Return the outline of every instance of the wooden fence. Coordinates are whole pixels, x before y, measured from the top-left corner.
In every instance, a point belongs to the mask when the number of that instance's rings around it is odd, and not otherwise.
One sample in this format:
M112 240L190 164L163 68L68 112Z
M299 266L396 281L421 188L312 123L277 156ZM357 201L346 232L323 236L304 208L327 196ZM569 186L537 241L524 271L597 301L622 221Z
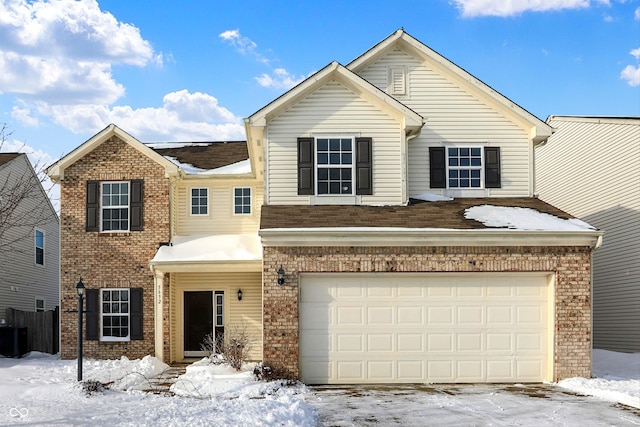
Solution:
M11 308L6 308L7 321L9 325L17 327L27 327L27 351L38 351L47 353L56 354L59 350L59 308L57 307L53 310L38 312L30 312L18 310Z

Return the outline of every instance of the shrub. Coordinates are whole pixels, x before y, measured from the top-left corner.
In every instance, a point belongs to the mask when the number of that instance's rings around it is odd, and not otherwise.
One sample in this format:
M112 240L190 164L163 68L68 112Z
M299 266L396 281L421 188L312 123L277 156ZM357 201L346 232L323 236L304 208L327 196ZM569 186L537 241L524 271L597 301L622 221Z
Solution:
M208 353L209 359L214 363L223 363L217 355L223 356L223 361L235 369L240 370L243 364L248 361L248 356L253 344L255 340L247 331L247 326L244 324L233 324L226 327L224 335L216 337L214 332L206 335L201 345L201 349Z

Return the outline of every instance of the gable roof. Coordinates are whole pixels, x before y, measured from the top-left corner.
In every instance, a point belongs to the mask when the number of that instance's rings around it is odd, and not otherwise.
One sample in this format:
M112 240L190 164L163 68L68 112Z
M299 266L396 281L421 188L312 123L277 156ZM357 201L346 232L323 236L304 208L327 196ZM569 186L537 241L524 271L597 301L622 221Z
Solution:
M553 128L543 121L492 88L460 67L427 46L407 33L403 29L399 29L382 41L345 66L356 73L375 61L395 48L399 48L427 63L435 71L446 77L455 81L458 85L487 103L492 105L510 116L523 127L529 130L530 137L535 143L539 143L547 139L553 132Z
M204 170L211 170L243 161L249 159L249 156L246 141L226 141L222 142L175 143L166 143L146 144L153 150L164 157L175 158L179 163L189 164L196 168Z
M419 133L424 123L423 117L405 105L340 64L334 61L290 90L250 116L248 120L251 126L265 126L267 121L278 115L328 82L334 80L342 84L357 94L388 113L402 120L409 132L413 134Z
M54 182L58 182L64 178L64 173L65 169L72 165L113 136L116 136L129 145L165 168L165 173L169 175L178 173L178 166L173 163L159 154L114 124L110 124L78 147L47 168L46 172Z

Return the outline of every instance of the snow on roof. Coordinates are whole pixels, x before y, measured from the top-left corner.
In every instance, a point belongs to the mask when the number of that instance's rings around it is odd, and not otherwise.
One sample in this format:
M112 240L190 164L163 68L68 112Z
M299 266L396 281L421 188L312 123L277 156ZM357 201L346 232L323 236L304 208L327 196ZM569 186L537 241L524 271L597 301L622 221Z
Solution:
M223 174L232 175L246 174L251 173L251 164L249 159L238 162L217 168L207 170L196 167L189 163L182 163L177 158L170 156L163 156L175 164L188 174L204 175L206 174L219 175Z
M529 208L496 206L488 205L482 205L478 206L474 206L465 210L465 218L479 221L488 227L501 227L519 230L569 231L574 231L595 230L595 228L585 222L575 218L571 219L563 219L556 216Z
M205 147L211 144L210 142L160 142L158 143L145 143L146 146L153 149L171 149L189 147Z
M441 201L450 201L454 199L453 198L439 195L433 193L427 192L421 194L416 196L412 196L412 198L420 200L432 202Z
M262 248L258 234L229 234L227 235L208 235L174 236L171 246L161 246L152 260L151 263L190 262L252 261L262 259Z

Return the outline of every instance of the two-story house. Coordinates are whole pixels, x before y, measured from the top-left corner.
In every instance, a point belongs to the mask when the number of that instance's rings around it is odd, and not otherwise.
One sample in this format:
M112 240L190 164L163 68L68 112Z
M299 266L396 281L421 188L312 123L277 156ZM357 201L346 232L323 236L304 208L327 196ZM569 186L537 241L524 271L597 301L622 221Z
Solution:
M52 310L58 306L59 294L59 223L57 214L33 167L25 153L0 153L0 318L8 322L7 309L11 308L23 311L43 311Z
M81 275L91 291L87 296L87 352L94 357L155 355L168 362L199 354L198 341L206 331L223 335L225 327L242 322L260 343L252 357L308 383L421 382L535 382L590 375L591 340L590 267L592 249L598 246L602 233L533 197L533 148L551 136L552 128L400 29L346 66L333 62L245 120L247 143L206 143L175 146L144 145L112 124L48 169L50 175L61 184L63 323L70 325L63 334L63 357L75 357L74 317L63 312L76 304L75 285ZM229 153L241 145L244 154L236 158Z

